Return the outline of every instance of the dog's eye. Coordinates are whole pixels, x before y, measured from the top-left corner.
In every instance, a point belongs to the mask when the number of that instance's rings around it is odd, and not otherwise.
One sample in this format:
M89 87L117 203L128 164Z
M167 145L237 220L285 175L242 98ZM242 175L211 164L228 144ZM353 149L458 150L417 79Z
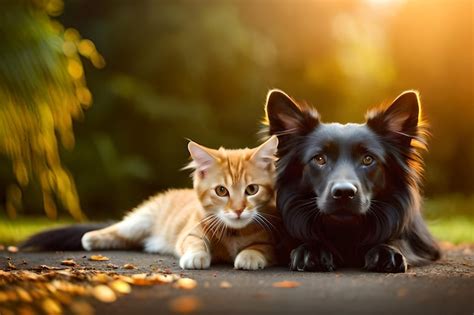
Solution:
M245 194L251 196L251 195L255 195L258 191L259 190L259 186L256 184L250 184L252 185L248 185L245 190Z
M362 164L366 166L367 166L371 165L374 161L374 158L370 155L365 155L362 161Z
M228 191L224 186L220 185L215 188L215 190L216 194L220 197L224 197L230 194L229 193Z
M326 157L324 155L320 154L317 155L313 158L316 163L317 164L321 166L326 164L327 162Z

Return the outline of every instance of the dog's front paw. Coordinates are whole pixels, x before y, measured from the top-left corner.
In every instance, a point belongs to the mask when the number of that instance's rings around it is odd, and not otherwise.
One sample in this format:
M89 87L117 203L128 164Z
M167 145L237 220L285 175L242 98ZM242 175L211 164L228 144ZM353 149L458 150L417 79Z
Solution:
M393 247L386 245L378 245L367 252L365 256L365 268L369 271L377 272L394 273L402 273L406 272L407 268L407 263L405 258L401 252L397 249Z
M291 251L290 262L290 269L296 271L317 271L328 272L336 270L336 265L334 255L328 250L322 246L303 244Z
M208 253L204 251L195 251L191 252L187 252L180 258L179 262L179 266L183 269L206 269L210 267L211 261L211 255Z
M240 252L236 257L234 263L234 269L254 270L263 269L267 264L265 256L260 252L256 250L251 249L247 249Z

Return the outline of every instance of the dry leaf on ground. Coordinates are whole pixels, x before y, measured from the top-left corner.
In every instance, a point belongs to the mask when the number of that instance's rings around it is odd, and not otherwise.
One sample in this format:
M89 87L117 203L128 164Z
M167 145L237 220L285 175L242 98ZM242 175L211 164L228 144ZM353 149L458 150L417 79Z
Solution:
M48 298L44 299L41 305L45 314L62 314L62 309L60 304L56 301L52 299Z
M114 302L117 298L115 293L112 289L105 285L99 285L93 288L93 296L98 300L105 303L109 303Z
M122 280L115 280L110 283L109 282L109 287L113 289L115 291L122 294L127 294L131 292L131 288L129 284L126 282Z
M91 305L84 301L75 301L70 305L70 309L72 314L81 315L92 315L95 313L93 308Z
M232 284L230 282L226 281L222 281L219 286L221 287L219 288L225 288L223 289L231 288L232 286Z
M130 269L128 270L132 269L136 269L138 268L134 265L129 263L125 264L121 267L124 269Z
M62 261L61 260L61 265L70 266L77 266L77 263L72 259L67 259Z
M8 260L7 267L10 269L14 269L14 270L18 268L14 265L14 264L9 261Z
M193 296L183 296L172 299L169 303L169 306L171 311L178 313L191 313L196 311L201 307L201 303L199 299L197 297Z
M274 282L272 285L273 287L280 288L292 288L299 287L300 285L300 283L295 281L282 281L278 282Z
M176 281L175 286L176 287L180 289L186 290L190 290L195 288L197 286L197 282L193 279L187 278L181 278Z
M104 256L99 254L100 255L91 255L89 258L90 261L106 261L111 260L108 257Z

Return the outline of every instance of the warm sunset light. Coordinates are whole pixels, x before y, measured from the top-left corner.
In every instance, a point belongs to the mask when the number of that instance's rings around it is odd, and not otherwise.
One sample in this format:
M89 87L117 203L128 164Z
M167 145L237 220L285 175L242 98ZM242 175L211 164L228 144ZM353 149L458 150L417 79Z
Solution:
M474 69L473 0L306 0L224 1L148 0L128 1L0 0L0 315L19 314L274 314L471 314L472 310L474 239Z

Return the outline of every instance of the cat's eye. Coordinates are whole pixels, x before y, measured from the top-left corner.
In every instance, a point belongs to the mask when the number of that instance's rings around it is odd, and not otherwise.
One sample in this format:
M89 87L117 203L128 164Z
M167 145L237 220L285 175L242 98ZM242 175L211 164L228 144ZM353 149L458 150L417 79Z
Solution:
M256 184L251 184L247 186L245 190L245 194L251 196L251 195L255 195L258 191L259 190L259 186Z
M362 164L365 166L369 166L370 165L374 162L374 158L370 155L365 155L362 160Z
M317 165L322 166L326 164L327 162L326 156L322 154L317 154L319 155L316 155L313 159Z
M221 197L224 197L229 195L229 193L227 189L223 186L222 185L218 185L215 189L216 194Z

